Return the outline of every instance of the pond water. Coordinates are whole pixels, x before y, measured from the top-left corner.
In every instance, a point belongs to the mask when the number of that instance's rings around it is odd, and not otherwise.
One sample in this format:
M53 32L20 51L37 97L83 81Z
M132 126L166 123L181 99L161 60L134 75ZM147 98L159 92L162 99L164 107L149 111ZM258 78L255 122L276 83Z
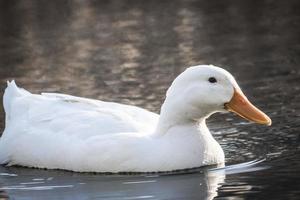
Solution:
M259 1L195 1L191 0L143 1L136 0L118 1L32 1L0 1L0 92L2 96L7 80L15 79L18 84L34 93L47 92L57 92L140 106L158 113L166 91L174 78L188 66L202 64L212 64L224 67L234 75L248 98L272 118L274 124L270 127L249 123L232 114L217 114L208 119L208 126L225 151L227 168L215 170L210 167L174 174L107 175L109 174L76 173L56 170L42 170L19 167L0 167L0 199L186 199L300 199L300 113L300 28L300 2L296 0L284 1L263 0ZM4 113L1 107L1 130L4 130Z

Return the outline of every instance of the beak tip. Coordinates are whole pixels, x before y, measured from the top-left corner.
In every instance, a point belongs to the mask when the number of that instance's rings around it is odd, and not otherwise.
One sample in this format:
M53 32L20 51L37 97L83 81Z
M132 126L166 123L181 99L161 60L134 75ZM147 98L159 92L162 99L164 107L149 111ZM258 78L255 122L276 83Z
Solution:
M264 114L264 119L260 121L262 122L258 122L256 123L262 124L267 126L271 126L272 124L272 120L271 120L269 116L268 118L268 116Z
M272 125L272 121L269 117L268 123L267 121L267 126L271 126Z

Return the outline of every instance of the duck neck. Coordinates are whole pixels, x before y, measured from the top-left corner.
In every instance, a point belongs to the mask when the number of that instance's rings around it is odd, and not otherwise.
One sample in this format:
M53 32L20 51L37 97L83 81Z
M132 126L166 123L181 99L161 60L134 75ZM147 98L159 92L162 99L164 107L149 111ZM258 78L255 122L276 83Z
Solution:
M193 127L197 129L201 126L205 126L206 128L205 119L209 116L207 113L199 111L198 109L193 109L190 105L190 107L183 106L181 107L170 101L168 101L168 97L163 104L161 108L161 110L159 119L158 124L156 128L155 135L159 136L161 135L165 135L172 128L178 126L186 126Z

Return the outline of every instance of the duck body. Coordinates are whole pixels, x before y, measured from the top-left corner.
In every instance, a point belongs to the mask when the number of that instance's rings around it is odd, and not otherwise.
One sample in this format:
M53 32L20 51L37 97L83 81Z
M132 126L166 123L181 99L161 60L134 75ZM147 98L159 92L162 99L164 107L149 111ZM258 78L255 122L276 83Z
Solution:
M222 149L209 133L205 125L199 127L196 123L192 125L181 125L174 127L161 137L154 134L159 115L137 107L71 96L62 94L46 93L40 95L32 94L17 87L15 83L11 82L5 92L4 101L6 116L6 128L0 141L0 162L4 164L53 169L63 169L81 172L146 172L169 171L180 169L191 168L224 161L224 155ZM209 143L215 147L210 154L215 155L215 151L219 151L216 156L211 157L203 153L209 154ZM207 144L203 144L203 137L207 137Z
M186 70L175 79L169 89L159 115L138 107L77 97L63 94L50 93L32 94L24 89L18 88L14 81L8 83L3 100L6 117L5 129L0 140L0 164L17 165L40 168L69 170L79 172L158 172L178 170L214 164L224 163L224 153L221 147L212 136L205 123L206 118L216 112L224 112L226 106L243 117L259 123L270 124L270 120L251 105L241 92L233 77L226 71L217 67L204 65L191 67Z

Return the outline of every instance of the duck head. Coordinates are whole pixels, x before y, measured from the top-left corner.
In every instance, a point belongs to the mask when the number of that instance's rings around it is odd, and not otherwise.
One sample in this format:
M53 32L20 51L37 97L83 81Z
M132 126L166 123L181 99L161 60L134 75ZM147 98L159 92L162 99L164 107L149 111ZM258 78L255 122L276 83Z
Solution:
M201 65L188 68L175 79L167 92L166 99L161 110L161 118L169 118L167 115L172 119L167 120L179 123L180 120L181 122L188 121L198 121L206 118L216 112L224 112L229 111L235 113L243 118L256 123L268 125L271 125L271 119L251 103L249 101L240 88L232 75L224 69L210 65Z

